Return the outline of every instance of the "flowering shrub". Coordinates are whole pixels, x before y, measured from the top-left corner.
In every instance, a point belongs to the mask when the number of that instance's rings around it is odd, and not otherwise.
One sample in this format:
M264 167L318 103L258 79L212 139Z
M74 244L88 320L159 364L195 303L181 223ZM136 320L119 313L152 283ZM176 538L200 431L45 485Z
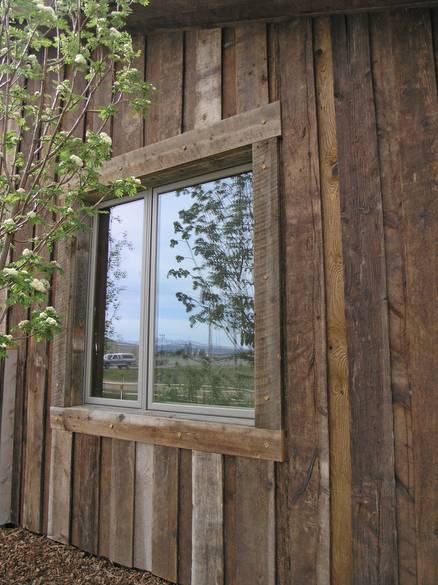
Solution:
M29 309L29 319L23 321L8 335L0 335L0 358L22 335L34 335L37 340L50 339L62 327L61 318L53 307L48 306L51 277L62 268L49 257L58 241L71 237L86 226L86 218L96 213L96 203L90 205L88 196L91 191L97 203L104 196L121 197L135 194L142 184L137 178L120 179L109 185L101 184L99 177L103 163L111 157L112 140L103 130L109 118L117 115L118 105L128 101L134 111L146 117L153 88L133 65L137 55L130 34L123 28L134 4L146 5L148 0L45 0L0 0L0 299L0 325L5 319L8 307L17 304ZM113 76L112 94L108 102L92 110L93 96L108 76ZM100 120L100 127L81 136L77 133L89 111Z

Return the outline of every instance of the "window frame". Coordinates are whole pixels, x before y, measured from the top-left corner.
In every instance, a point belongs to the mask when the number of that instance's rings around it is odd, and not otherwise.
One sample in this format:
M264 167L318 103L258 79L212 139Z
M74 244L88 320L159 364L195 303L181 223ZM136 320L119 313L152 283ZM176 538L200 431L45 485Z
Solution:
M150 413L157 415L170 415L189 418L194 416L203 420L222 421L255 425L255 408L239 408L214 405L210 406L174 403L159 403L153 401L154 379L154 343L156 328L156 320L157 282L158 222L159 196L176 190L234 176L250 171L253 176L253 162L249 162L202 174L197 174L175 182L165 182L158 186L143 190L134 197L108 200L99 204L99 210L112 208L135 201L144 200L143 220L142 266L140 296L141 294L138 370L138 395L137 400L103 398L92 395L92 382L94 327L94 321L96 306L96 277L98 257L99 215L95 217L93 223L92 244L89 280L90 284L87 305L87 343L85 395L85 404L107 407L116 407L145 414ZM254 402L255 398L255 368L254 370Z
M260 339L256 346L256 414L254 427L242 421L231 422L200 419L195 415L181 418L170 413L158 416L148 412L144 414L114 406L84 405L87 337L87 293L89 289L91 238L91 230L79 232L74 239L60 242L55 255L64 270L62 278L55 278L54 305L64 317L63 331L54 339L52 349L50 425L52 429L70 434L77 433L157 445L273 461L285 461L288 456L285 444L283 392L283 356L281 307L284 287L281 275L281 240L279 167L281 140L281 107L278 101L257 108L114 157L103 166L100 182L109 183L121 177L135 176L151 187L178 179L253 161L254 205L257 201L256 225L259 231L255 248L257 255L255 280L256 332ZM90 192L89 203L97 203L100 194Z

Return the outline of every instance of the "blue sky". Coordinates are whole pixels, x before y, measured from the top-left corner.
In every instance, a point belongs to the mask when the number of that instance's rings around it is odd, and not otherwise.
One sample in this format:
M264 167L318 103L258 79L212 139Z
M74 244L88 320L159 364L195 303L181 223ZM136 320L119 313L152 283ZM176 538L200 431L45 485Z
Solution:
M208 344L208 326L198 324L191 328L188 322L188 316L183 305L176 298L176 292L192 293L190 280L168 278L169 269L177 266L175 259L176 254L184 255L184 251L180 246L170 248L170 240L175 237L172 223L178 219L178 211L189 207L192 202L190 195L182 194L177 197L174 191L159 195L158 226L157 291L157 304L156 335L165 335L166 340L183 340ZM118 221L111 220L111 232L115 240L126 238L132 246L132 250L124 249L123 258L120 268L126 272L126 278L119 284L125 288L119 297L120 305L117 313L120 318L114 321L114 326L117 336L126 341L139 342L140 297L143 237L143 200L137 200L111 208L111 213ZM213 344L218 345L231 345L224 333L216 329L213 333Z

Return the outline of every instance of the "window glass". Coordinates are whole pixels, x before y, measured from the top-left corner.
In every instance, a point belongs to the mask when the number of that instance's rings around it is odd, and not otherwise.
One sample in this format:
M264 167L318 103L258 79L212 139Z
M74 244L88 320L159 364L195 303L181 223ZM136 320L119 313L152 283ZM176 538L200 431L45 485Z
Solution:
M91 396L110 399L137 400L139 391L139 355L143 238L143 219L144 199L116 205L106 210L99 216L96 262L96 274Z
M157 208L157 229L153 344L154 350L151 368L153 403L163 403L241 408L254 408L254 360L253 209L252 172L245 173L159 194Z

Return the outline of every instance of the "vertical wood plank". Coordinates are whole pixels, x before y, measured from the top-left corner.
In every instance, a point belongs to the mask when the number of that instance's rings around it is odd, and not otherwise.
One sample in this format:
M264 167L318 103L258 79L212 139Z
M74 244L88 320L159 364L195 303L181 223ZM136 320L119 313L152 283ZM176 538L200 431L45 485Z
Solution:
M227 517L226 522L231 518L232 525L227 524L226 536L231 536L230 541L225 543L225 550L227 585L238 585L242 583L250 583L256 585L275 585L276 581L275 550L275 524L273 520L275 516L275 466L274 462L256 461L240 458L236 458L233 470L227 465L226 481L231 483L225 486L225 494L230 493L231 497L226 506Z
M433 18L428 10L407 10L391 14L374 15L371 20L373 71L374 75L385 226L386 260L387 265L392 386L394 421L395 462L400 584L432 583L438 580L436 527L438 523L437 508L437 459L432 438L436 436L438 406L437 379L437 355L433 349L438 327L433 297L438 285L438 278L434 253L437 248L437 189L438 165L437 160L438 106L434 50Z
M221 455L198 452L194 452L192 460L193 472L193 517L192 540L192 585L223 585L224 581L223 550L223 464Z
M382 13L371 18L371 29L374 90L376 108L384 217L385 251L387 275L391 364L391 380L393 400L395 464L397 509L397 536L400 585L413 585L417 583L417 572L414 471L413 450L413 429L411 391L409 377L409 360L407 330L406 281L406 269L402 175L401 140L399 124L406 124L399 118L401 82L397 65L394 61L394 51L400 50L400 41L394 33L393 26L394 14Z
M12 500L13 478L14 438L16 385L17 365L17 350L9 350L3 364L1 386L2 395L1 399L0 444L0 526L10 523L12 520Z
M254 205L254 280L257 284L255 291L255 387L256 426L264 428L278 429L282 427L281 414L281 327L280 304L280 261L278 170L278 152L277 139L253 144L253 183Z
M235 28L230 27L222 29L222 118L226 118L236 114L236 58L235 35Z
M192 452L185 449L179 449L179 456L178 507L178 582L182 585L190 585L191 581L192 551Z
M117 115L114 116L112 129L113 141L113 157L125 152L142 147L144 143L144 119L142 115L134 112L127 101L123 101L119 106ZM145 36L140 34L133 34L133 46L135 51L140 51L140 55L135 61L133 66L143 73L145 69Z
M353 583L394 583L398 580L396 543L394 471L393 427L389 364L389 347L382 203L373 90L370 66L368 17L364 14L350 17L334 17L332 22L335 100L338 142L343 245L345 268L345 299L349 364L351 436L352 484Z
M92 554L98 554L99 514L99 481L100 438L81 434L74 434L73 458L72 497L72 528L71 541L73 545Z
M153 446L151 445L137 443L136 448L135 479L135 507L134 530L134 567L150 571L152 568L152 533L153 511Z
M178 508L178 448L158 448L154 445L153 477L154 481L153 490L153 517L152 540L152 569L153 573L171 581L177 582L177 530Z
M182 31L150 35L147 40L146 73L147 80L158 87L155 103L151 108L145 129L145 143L149 144L181 133L183 125L183 50L184 39ZM153 446L153 505L152 544L152 572L175 582L177 577L177 536L178 514L178 450L173 448Z
M197 75L196 86L195 127L200 127L214 123L221 119L221 29L213 29L211 30L201 30L197 32L196 69Z
M51 458L49 492L48 529L48 537L56 541L66 544L70 542L71 489L72 469L72 454L73 442L72 433L59 430L52 430Z
M340 585L351 582L352 572L352 553L350 544L352 539L351 514L351 476L350 431L347 341L344 294L344 279L339 181L337 157L336 124L334 102L333 71L330 18L326 17L314 20L315 58L315 72L317 104L322 207L323 220L326 304L329 407L330 435L331 549L331 574L333 585Z
M40 532L42 528L43 467L46 387L47 369L47 342L37 342L34 338L30 338L28 346L26 388L27 397L26 412L26 462L24 474L23 509L22 525L34 532Z
M289 461L277 465L276 521L277 525L277 585L297 583L327 584L330 578L329 543L328 452L325 329L321 210L320 205L319 174L311 21L307 19L295 19L279 26L280 68L283 136L281 156L281 185L285 304L284 327L285 357L284 423L287 430L287 450Z
M279 250L277 168L277 145L273 142L255 145L253 152L255 239L254 243L255 263L255 277L262 286L257 288L255 303L257 315L256 320L256 424L270 428L281 428L280 333L277 319L277 330L270 328L279 310ZM226 584L231 585L248 582L275 585L275 510L273 484L273 467L271 463L252 461L241 458L225 457L225 487L224 552ZM236 114L255 108L269 102L267 31L265 23L239 25L235 30L235 78ZM270 401L266 400L268 386L272 397ZM250 506L248 502L256 500L257 506ZM271 282L266 278L268 266ZM269 242L265 236L270 229Z
M111 474L110 516L109 539L109 557L112 561L128 567L132 567L133 559L134 515L135 466L135 443L113 439L112 444Z
M192 455L192 569L191 582L200 584L209 579L215 584L223 583L223 495L222 484L223 480L222 457L215 454L202 453L194 451ZM194 106L194 127L199 128L215 122L221 119L221 101L222 97L221 80L221 70L222 48L220 28L210 31L200 31L197 38L196 51L196 100ZM208 478L215 483L213 488ZM220 481L220 485L216 485L216 481Z
M268 74L267 63L267 32L265 23L246 23L237 25L235 30L236 40L236 67L237 75L236 104L237 113L256 108L269 102Z
M145 129L145 143L150 144L180 133L182 125L182 114L183 44L183 32L172 32L150 35L147 40L147 53L146 76L148 81L156 85L158 89L154 103L151 107Z
M111 509L111 478L112 456L112 439L101 437L100 462L99 487L99 528L98 547L99 555L109 558L110 554Z

